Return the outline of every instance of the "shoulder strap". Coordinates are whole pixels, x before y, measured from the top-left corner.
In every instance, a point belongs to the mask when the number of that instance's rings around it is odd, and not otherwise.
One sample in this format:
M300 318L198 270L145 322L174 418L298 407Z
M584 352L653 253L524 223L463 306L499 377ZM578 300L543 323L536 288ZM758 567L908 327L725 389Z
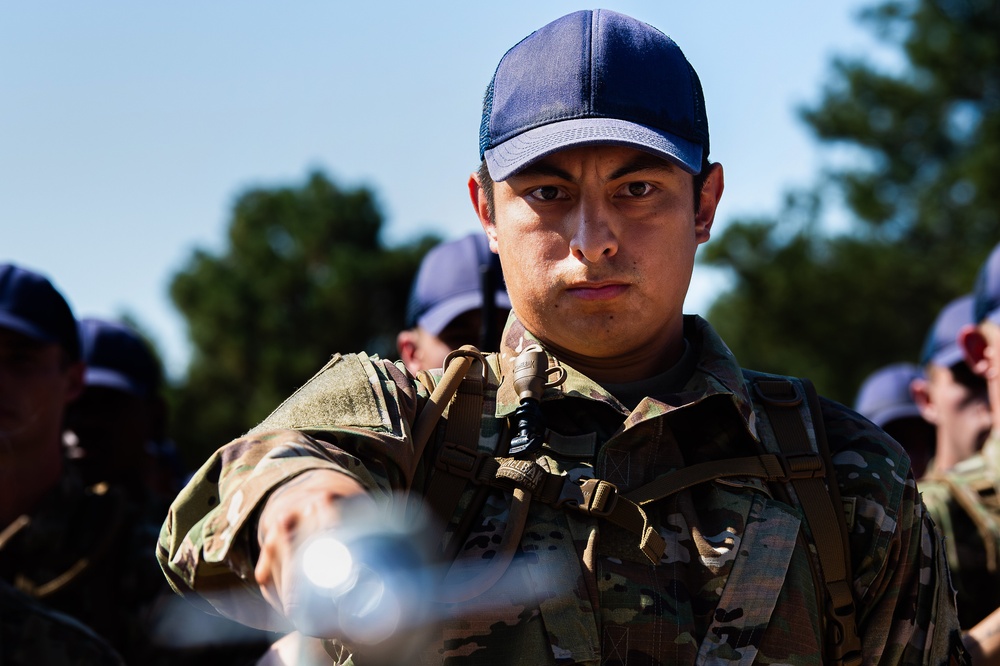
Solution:
M856 607L852 590L848 533L839 489L826 440L823 420L816 391L809 380L794 381L783 377L756 375L751 378L755 397L760 399L781 453L792 468L814 470L813 475L792 475L787 483L800 505L815 547L819 573L825 589L826 603L826 652L830 664L861 664L861 645L857 630ZM808 424L811 420L815 441L815 447L809 437Z
M415 460L419 461L429 440L439 426L443 423L443 440L430 471L432 477L423 494L428 507L444 526L450 521L470 478L475 478L485 459L492 459L490 455L477 451L482 417L484 385L488 374L485 357L473 346L467 345L447 355L440 381L436 381L429 372L421 372L417 379L432 393L414 426ZM479 511L464 511L462 522L449 542L448 550L444 553L445 561L452 559L462 539L458 538L467 531L467 526ZM479 487L472 509L484 499L489 488ZM483 370L478 375L472 371L478 365ZM441 419L447 407L447 418Z

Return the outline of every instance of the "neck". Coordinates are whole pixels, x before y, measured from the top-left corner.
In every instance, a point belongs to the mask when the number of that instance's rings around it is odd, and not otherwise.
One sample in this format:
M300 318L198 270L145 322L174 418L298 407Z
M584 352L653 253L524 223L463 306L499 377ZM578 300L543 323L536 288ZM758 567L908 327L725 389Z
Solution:
M62 459L60 450L56 449L54 454L50 449L42 459L31 459L0 457L0 530L20 516L31 513L44 496L58 484L62 471Z
M546 348L559 359L599 383L622 384L643 380L661 373L670 368L682 357L684 349L684 339L682 334L673 337L668 343L660 345L651 345L647 348L639 348L617 355L605 357L596 357L581 355L549 342L544 343Z

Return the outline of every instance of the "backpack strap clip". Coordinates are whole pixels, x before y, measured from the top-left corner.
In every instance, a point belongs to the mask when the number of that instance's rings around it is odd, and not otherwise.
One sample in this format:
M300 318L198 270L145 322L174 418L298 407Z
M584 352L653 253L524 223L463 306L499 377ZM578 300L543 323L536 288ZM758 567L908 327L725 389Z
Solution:
M481 483L485 480L493 477L497 471L498 465L495 458L490 454L480 451L473 451L459 444L447 442L441 447L435 463L435 468L453 476Z
M781 456L782 465L784 469L786 480L820 478L824 478L826 474L825 464L823 458L819 455L815 453L809 453L800 452L796 453L787 453Z
M600 479L589 479L580 484L572 482L567 479L564 483L562 492L555 506L564 506L590 516L607 520L639 536L639 548L651 563L658 564L666 548L666 544L663 538L650 524L647 514L640 505L621 495L614 484Z

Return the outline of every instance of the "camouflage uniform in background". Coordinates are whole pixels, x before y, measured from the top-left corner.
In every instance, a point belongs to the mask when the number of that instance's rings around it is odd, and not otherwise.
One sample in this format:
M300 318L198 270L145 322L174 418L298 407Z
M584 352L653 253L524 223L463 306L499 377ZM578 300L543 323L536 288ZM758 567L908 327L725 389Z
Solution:
M167 510L154 500L144 503L127 498L122 489L101 484L86 486L75 469L67 465L60 482L33 514L14 521L0 536L0 579L51 608L84 623L113 646L129 664L148 666L175 664L182 659L188 666L233 664L240 666L253 663L275 637L210 616L171 594L154 556L159 525ZM184 623L201 629L202 637L213 627L219 635L205 638L222 644L185 645L175 625ZM164 632L170 639L157 639Z
M684 664L707 663L822 664L822 620L805 542L799 538L801 511L772 497L767 486L750 478L731 478L697 485L646 508L667 546L659 564L653 567L637 547L637 537L606 522L533 502L515 559L499 582L482 596L458 606L459 616L446 622L419 663L476 664ZM198 591L224 614L252 625L281 628L253 580L257 541L255 513L273 489L302 471L337 469L354 477L379 497L406 484L402 470L412 469L411 427L428 394L398 365L361 354L336 357L253 432L217 451L174 502L160 536L158 557L172 585L180 592ZM865 664L939 664L965 662L941 541L920 504L906 455L892 440L848 409L823 400L823 415L845 505L850 507L851 556ZM672 470L704 461L750 455L761 450L752 438L764 436L735 359L705 320L690 316L684 321L689 369L674 387L666 381L639 383L647 396L632 411L599 385L562 363L569 376L561 386L547 389L541 406L550 432L534 460L547 470L577 479L597 476L628 492ZM518 400L509 380L517 352L536 341L512 315L498 356L491 356L478 449L494 453ZM508 517L508 496L493 490L458 558L474 565L494 556ZM419 490L424 480L418 471L413 487Z
M125 656L140 639L142 612L160 588L155 577L155 562L143 557L142 552L152 541L149 517L140 515L119 490L101 484L87 487L73 469L66 468L58 484L30 516L23 516L8 525L0 542L0 578L45 604L86 624L116 647Z
M957 464L947 472L933 472L918 483L926 507L944 537L947 556L957 592L958 607L960 623L963 628L970 628L995 610L1000 602L1000 431L994 429L979 453Z
M114 649L87 627L70 617L49 609L34 599L0 581L0 665L9 666L123 666L124 662Z

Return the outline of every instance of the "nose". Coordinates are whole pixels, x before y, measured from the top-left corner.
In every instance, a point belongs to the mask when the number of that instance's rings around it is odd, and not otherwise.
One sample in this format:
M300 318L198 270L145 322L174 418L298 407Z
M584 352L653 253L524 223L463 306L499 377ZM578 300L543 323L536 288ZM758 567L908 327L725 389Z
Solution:
M572 214L572 232L570 240L570 248L574 257L588 263L594 263L604 258L610 258L617 253L619 243L617 234L612 227L613 221L613 214L603 202L595 198L584 198Z

